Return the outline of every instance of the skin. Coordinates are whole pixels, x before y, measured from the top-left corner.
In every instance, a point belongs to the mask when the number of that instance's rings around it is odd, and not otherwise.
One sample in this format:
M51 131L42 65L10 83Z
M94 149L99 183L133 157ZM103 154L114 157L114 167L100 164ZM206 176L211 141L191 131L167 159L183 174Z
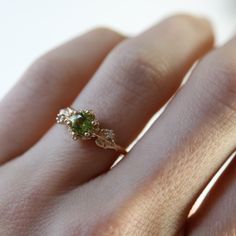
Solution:
M212 28L208 20L186 15L176 15L163 21L137 36L129 39L109 29L95 29L51 51L37 59L8 94L0 103L1 114L0 119L0 235L40 235L74 236L101 235L235 235L236 230L235 217L235 195L236 189L235 160L226 170L195 215L188 219L188 214L197 197L235 148L236 136L236 38L231 40L221 48L213 49L214 39ZM172 98L164 111L151 127L118 164L110 168L119 156L116 152L99 148L91 141L73 141L65 128L55 124L55 118L59 109L70 105L76 109L87 108L94 110L103 127L114 129L118 144L127 147L139 134L153 115L162 108L170 98ZM184 77L197 59L199 61L185 84L179 88Z

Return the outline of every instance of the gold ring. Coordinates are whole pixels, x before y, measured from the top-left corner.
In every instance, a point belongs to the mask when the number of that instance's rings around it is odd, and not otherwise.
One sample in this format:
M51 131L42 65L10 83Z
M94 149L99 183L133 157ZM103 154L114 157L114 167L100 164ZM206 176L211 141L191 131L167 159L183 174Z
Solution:
M74 140L78 140L79 138L83 140L87 140L94 139L97 146L101 147L105 149L112 149L122 154L126 154L127 152L124 148L120 146L115 143L115 134L113 130L100 128L99 122L96 118L95 113L91 110L80 110L78 111L70 107L64 108L66 109L61 109L57 115L56 120L58 124L62 124L66 126L71 135Z

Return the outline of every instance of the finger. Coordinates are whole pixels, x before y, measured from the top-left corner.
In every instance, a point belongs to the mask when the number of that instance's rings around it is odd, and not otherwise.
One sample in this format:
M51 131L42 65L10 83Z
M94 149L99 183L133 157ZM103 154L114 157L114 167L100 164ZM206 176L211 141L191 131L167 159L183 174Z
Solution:
M188 220L186 233L189 235L212 235L216 236L227 235L234 235L236 231L236 226L235 222L236 216L236 201L235 197L236 193L236 160L235 157L230 165L225 171L206 198L198 211Z
M43 56L35 62L23 76L23 77L0 103L1 116L0 117L0 141L1 145L0 152L0 164L24 152L36 142L48 129L54 122L56 113L60 107L69 105L75 98L95 71L108 52L119 42L124 38L122 36L110 30L104 29L96 29L61 46L55 49Z
M113 50L91 81L84 89L78 98L74 103L73 107L93 109L104 127L110 128L114 129L117 136L117 143L126 146L134 139L150 118L173 94L178 87L184 75L195 60L206 52L212 45L212 31L207 21L188 16L177 16L168 19L133 39L128 40ZM92 142L74 142L69 135L64 127L59 126L55 126L44 136L40 142L36 145L23 157L21 161L31 160L32 166L36 166L39 172L48 173L40 175L51 180L56 181L62 186L66 186L75 185L84 182L108 169L117 157L117 153L113 151L99 148ZM42 156L48 157L46 159L42 160Z
M182 226L187 218L189 212L199 193L233 150L236 142L236 98L235 94L236 88L236 73L235 69L236 37L225 46L211 53L202 60L184 87L178 92L162 115L134 148L126 159L122 160L119 164L104 176L98 179L99 186L106 186L106 194L101 201L107 202L110 197L120 207L113 219L115 225L122 224L122 232L134 232L133 235L144 235L150 222L154 225L150 230L150 235L174 235ZM98 191L92 193L97 196L102 193ZM135 233L137 223L140 227L137 233Z

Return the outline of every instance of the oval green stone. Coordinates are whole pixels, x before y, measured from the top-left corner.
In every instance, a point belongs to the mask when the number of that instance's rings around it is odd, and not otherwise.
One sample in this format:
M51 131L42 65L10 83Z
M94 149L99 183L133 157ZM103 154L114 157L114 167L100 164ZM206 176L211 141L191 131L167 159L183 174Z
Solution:
M78 114L74 115L71 116L70 119L72 123L71 128L75 133L76 135L83 136L87 132L92 132L94 128L93 124L92 126L92 122L95 118L94 115L90 113L86 113L82 111Z

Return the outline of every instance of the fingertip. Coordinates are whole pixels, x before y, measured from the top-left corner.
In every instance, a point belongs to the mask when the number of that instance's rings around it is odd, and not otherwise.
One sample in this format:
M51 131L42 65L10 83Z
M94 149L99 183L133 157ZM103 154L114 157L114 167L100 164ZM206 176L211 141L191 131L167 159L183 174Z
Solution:
M113 38L117 40L118 41L125 40L123 39L127 38L127 36L120 32L118 32L118 31L105 26L98 26L98 27L91 29L86 33L91 33L97 35L101 35L108 38Z
M172 16L171 16L167 19L171 21L175 21L179 24L184 26L188 25L188 27L192 29L196 33L204 39L207 43L208 47L213 47L215 40L214 34L215 35L214 31L214 27L210 19L205 17L206 16L200 16L192 14L186 13L179 13L179 14Z

